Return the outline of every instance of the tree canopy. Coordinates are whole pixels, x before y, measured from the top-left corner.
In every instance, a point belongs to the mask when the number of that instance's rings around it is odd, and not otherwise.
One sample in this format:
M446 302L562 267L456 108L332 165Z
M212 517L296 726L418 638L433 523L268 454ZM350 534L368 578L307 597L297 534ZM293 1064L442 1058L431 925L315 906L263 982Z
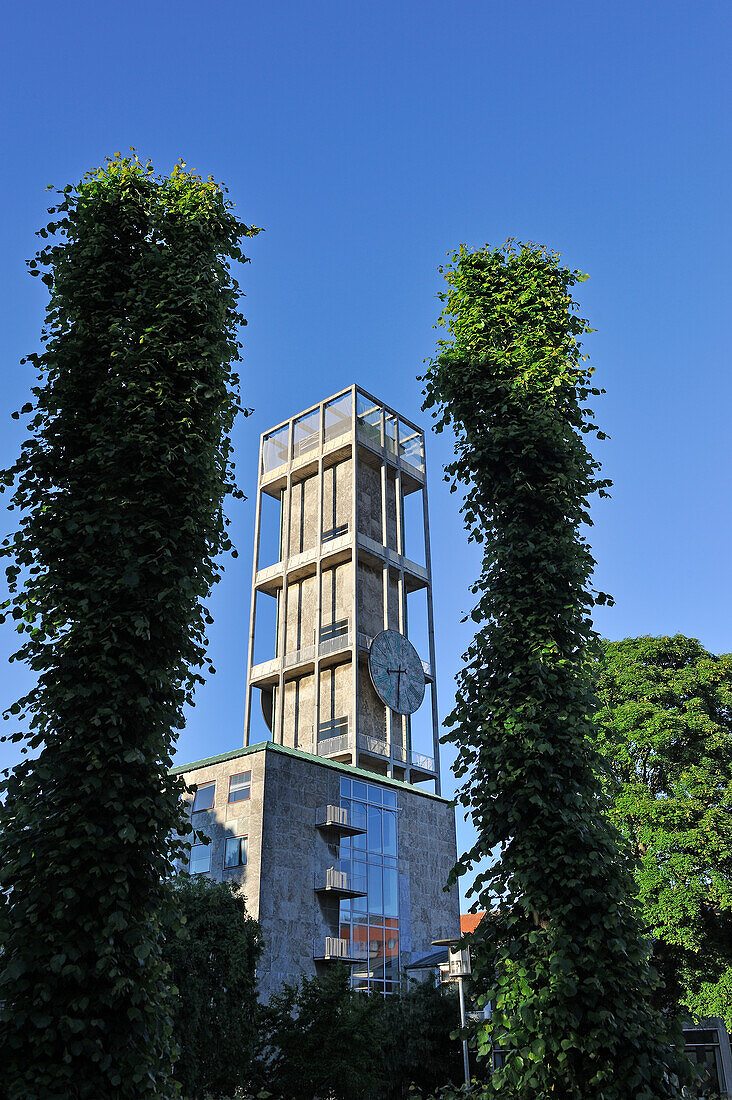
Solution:
M445 271L442 323L449 329L425 375L425 408L435 411L437 431L450 427L455 435L455 460L446 467L447 480L465 493L462 511L469 537L483 546L482 572L471 588L477 599L470 615L478 628L457 678L456 705L446 722L457 749L456 776L463 780L459 795L477 830L477 844L459 859L454 878L497 850L498 859L475 878L476 907L495 910L490 943L479 926L474 936L478 981L488 981L494 1014L482 1031L485 1054L493 1041L509 1050L505 1065L491 1076L487 1090L517 1100L562 1096L568 1100L648 1100L682 1095L679 1074L690 1070L679 1051L680 1033L670 1039L665 1022L649 1001L654 982L637 907L631 863L620 833L608 822L591 738L593 705L591 656L597 643L591 621L591 606L608 598L589 588L594 562L581 525L590 523L589 498L608 486L584 440L591 432L602 438L586 402L598 394L579 344L589 325L577 313L571 288L584 277L542 246L509 244L502 248L458 249Z
M31 753L1 785L5 798L0 813L0 936L4 949L0 981L0 1038L4 1081L10 1100L143 1100L173 1095L170 1002L161 931L169 894L165 884L181 845L172 838L188 829L180 805L182 781L168 776L176 732L205 660L206 597L220 573L219 553L230 548L222 504L233 486L230 432L240 402L233 364L239 357L238 287L228 264L244 260L240 242L258 231L237 220L220 184L189 173L181 163L164 177L134 157L118 156L59 193L30 271L51 288L41 351L28 357L40 381L28 406L28 434L16 464L1 477L21 518L18 529L3 545L11 596L10 615L23 640L15 659L27 662L38 682L9 712L30 719L10 736Z
M612 799L610 816L630 842L638 864L637 879L643 916L655 943L655 956L665 980L668 997L698 1016L719 1016L732 1031L732 655L713 656L697 640L678 635L671 637L642 637L602 643L604 660L598 666L597 689L602 706L597 715L597 745L609 765L607 787Z

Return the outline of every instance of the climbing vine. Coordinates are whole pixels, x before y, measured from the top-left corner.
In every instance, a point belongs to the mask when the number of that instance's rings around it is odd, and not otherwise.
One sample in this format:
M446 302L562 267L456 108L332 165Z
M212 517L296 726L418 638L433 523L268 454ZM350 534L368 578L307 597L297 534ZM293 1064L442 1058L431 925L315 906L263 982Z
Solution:
M507 1051L506 1064L491 1076L486 1091L522 1100L621 1100L680 1096L686 1068L674 1036L649 1002L654 981L639 923L631 866L619 835L607 821L590 735L593 710L591 657L597 642L591 623L591 607L609 598L589 588L594 562L581 527L591 524L587 503L594 492L606 497L609 484L584 442L589 432L603 439L585 403L599 394L580 348L580 337L591 330L576 311L571 288L585 277L560 265L558 256L541 246L508 244L502 248L458 249L444 271L447 284L440 321L448 330L426 372L424 408L432 410L438 432L450 426L455 433L455 460L445 469L452 488L464 490L463 517L470 539L482 544L482 572L472 587L477 634L465 654L446 739L456 744L460 798L476 825L477 841L454 868L453 881L493 853L498 857L474 878L475 907L495 910L475 935L477 980L485 985L494 1010L479 1039L484 1056L494 1043Z
M238 403L238 289L228 263L245 260L241 240L259 232L236 219L220 185L176 165L169 177L155 175L151 164L119 155L58 194L42 248L28 266L51 290L41 351L28 357L38 376L20 458L2 477L20 517L19 528L3 544L11 595L6 611L23 637L14 659L28 663L38 684L9 711L28 720L9 736L31 753L3 782L4 804L0 810L0 943L0 1042L3 1053L3 1083L10 1100L161 1098L174 1094L167 969L160 948L167 896L163 882L183 848L179 781L167 777L177 730L205 661L206 598L220 574L219 553L231 549L221 505L234 486L230 434Z

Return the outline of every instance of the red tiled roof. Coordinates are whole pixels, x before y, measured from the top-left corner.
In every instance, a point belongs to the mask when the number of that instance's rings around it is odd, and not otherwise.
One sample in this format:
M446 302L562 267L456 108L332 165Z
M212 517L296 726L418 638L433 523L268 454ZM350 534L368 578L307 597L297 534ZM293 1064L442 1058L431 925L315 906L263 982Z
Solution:
M478 913L461 914L460 918L461 930L461 934L465 934L474 932L480 922L485 915L485 912L476 912Z

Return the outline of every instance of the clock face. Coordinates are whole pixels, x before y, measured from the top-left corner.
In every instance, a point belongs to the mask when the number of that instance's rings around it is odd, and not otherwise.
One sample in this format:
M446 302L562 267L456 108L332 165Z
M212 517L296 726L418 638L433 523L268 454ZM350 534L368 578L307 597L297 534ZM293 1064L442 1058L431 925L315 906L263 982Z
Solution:
M414 647L404 635L394 630L384 630L372 640L369 655L369 664L372 681L377 693L386 706L401 714L411 714L421 705L425 691L425 679L421 661Z

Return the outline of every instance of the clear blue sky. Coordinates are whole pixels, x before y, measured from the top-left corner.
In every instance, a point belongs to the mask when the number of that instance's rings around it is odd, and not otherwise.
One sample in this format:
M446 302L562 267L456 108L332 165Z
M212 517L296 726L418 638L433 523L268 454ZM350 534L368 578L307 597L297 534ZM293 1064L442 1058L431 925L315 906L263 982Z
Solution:
M593 540L600 586L616 595L617 606L598 615L598 627L609 637L682 631L716 652L732 650L730 603L730 380L726 315L730 298L730 0L617 0L613 3L533 0L335 0L199 3L183 0L120 4L40 1L6 6L3 22L0 306L4 341L0 465L10 465L22 438L9 412L25 401L32 373L17 361L38 345L45 289L24 270L48 201L45 185L72 182L113 152L134 146L164 172L181 156L193 169L225 181L242 219L267 228L249 248L253 263L244 270L246 328L243 400L255 410L235 434L240 482L250 500L230 506L240 558L229 562L212 604L211 653L218 672L202 690L179 743L179 761L237 747L241 740L257 440L268 425L355 380L420 423L420 363L434 349L440 262L459 242L499 244L509 236L546 243L592 277L578 289L582 310L598 330L586 343L607 393L595 411L611 438L599 451L615 486L613 500L597 505ZM439 477L449 441L439 436L429 446L440 711L450 710L455 672L468 636L459 619L478 560L465 544L456 504ZM28 675L4 662L15 636L4 629L1 698L7 705L23 691ZM15 762L18 750L0 746L0 767Z

